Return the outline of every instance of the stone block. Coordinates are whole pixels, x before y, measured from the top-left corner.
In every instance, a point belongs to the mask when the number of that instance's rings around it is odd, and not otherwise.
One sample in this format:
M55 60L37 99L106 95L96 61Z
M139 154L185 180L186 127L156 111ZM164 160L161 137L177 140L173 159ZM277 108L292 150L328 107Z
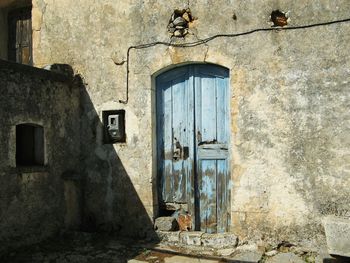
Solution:
M260 261L264 253L264 251L260 249L259 248L256 244L246 244L238 247L237 248L232 258L233 261L240 262L256 262L256 263Z
M180 231L156 231L156 233L158 237L162 242L175 243L179 243L180 239Z
M350 257L350 218L345 218L333 216L326 216L323 221L326 236L328 252L332 255L332 254L342 256Z
M202 236L202 245L207 247L218 248L216 249L227 248L233 248L237 246L238 240L237 236L231 233L224 233L210 234L204 233Z
M201 238L203 234L203 232L197 231L192 231L188 232L186 231L182 231L184 232L180 232L180 243L185 244L183 245L188 245L201 246Z
M285 253L277 254L277 255L270 258L266 260L266 263L304 263L304 260L303 260L299 257L293 253L287 252L289 253Z
M173 256L171 257L165 257L164 260L165 263L218 263L218 261L216 260L212 260L196 258L192 257L178 256Z
M265 255L269 257L270 257L274 256L278 254L278 251L276 250L270 250L272 251L265 252Z
M176 219L173 217L158 217L155 221L155 229L162 231L173 231L178 229L178 225Z
M257 250L253 251L254 250L242 250L237 253L232 257L232 261L235 262L243 262L258 263L261 259L263 255L263 253Z
M235 251L237 249L233 248L224 248L226 249L221 249L217 250L217 253L222 256L225 257L231 256Z

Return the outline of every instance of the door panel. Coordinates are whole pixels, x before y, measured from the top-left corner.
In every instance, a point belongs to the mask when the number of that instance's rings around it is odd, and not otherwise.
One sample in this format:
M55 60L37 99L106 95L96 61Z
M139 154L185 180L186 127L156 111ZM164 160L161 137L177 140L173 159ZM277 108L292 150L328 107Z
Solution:
M229 199L227 198L229 190L226 186L228 182L228 159L229 155L228 148L228 98L227 94L228 84L228 71L215 67L200 66L196 68L195 81L195 90L196 98L201 98L196 101L195 116L196 138L197 145L196 150L199 167L197 176L200 183L198 189L200 198L199 202L200 226L200 230L210 233L227 231L228 215L225 211L228 206Z
M215 233L217 224L216 203L217 194L216 183L217 176L216 171L216 160L199 160L198 165L199 169L198 170L199 189L200 203L199 211L200 219L200 230L209 233Z
M229 223L229 211L230 207L228 161L229 156L228 145L229 140L228 117L228 70L220 67L209 65L191 65L174 69L157 77L157 125L159 177L161 197L159 202L187 203L196 229L210 233L227 231Z
M197 116L196 120L199 126L198 133L199 137L198 138L198 143L211 142L216 139L216 94L215 83L215 79L201 74L198 76L196 76L196 80L198 83L196 87L196 97L200 99L197 100L196 110Z
M174 190L173 185L174 183L172 179L173 170L172 159L172 89L170 88L173 82L165 83L165 87L170 87L163 90L163 94L164 108L164 118L162 118L163 123L164 127L163 132L163 158L164 162L163 173L164 171L163 178L163 197L165 202L171 200L174 194L173 191Z
M193 98L193 93L189 87L189 80L193 78L189 76L189 70L184 68L180 68L166 73L157 78L157 101L158 147L158 160L160 171L160 184L163 202L180 203L189 203L190 199L188 192L193 190L190 186L191 178L193 171L193 127L189 124L193 123L193 117L191 113L193 109L191 102Z
M217 231L219 233L228 231L231 223L230 218L230 190L229 188L230 184L230 180L228 170L229 164L227 159L217 160L217 189L218 193L223 193L219 197L217 201Z
M188 114L185 109L187 108L188 100L187 102L188 97L187 94L188 90L185 84L187 82L179 82L175 79L172 89L172 132L172 147L173 156L172 160L173 166L173 187L174 191L173 196L173 202L186 202L186 180L185 176L187 165L186 166L187 161L184 157L184 147L187 147L188 143L188 135L187 118Z

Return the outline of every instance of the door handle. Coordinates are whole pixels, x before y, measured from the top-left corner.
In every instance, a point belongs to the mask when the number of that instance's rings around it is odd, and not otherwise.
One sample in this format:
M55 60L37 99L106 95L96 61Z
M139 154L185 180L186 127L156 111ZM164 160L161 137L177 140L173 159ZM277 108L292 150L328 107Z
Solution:
M184 160L186 160L189 156L189 147L187 146L183 146L185 147L176 147L173 152L173 160L176 161L180 159L180 158Z
M181 155L181 149L179 148L175 148L173 152L173 160L176 161L180 159Z

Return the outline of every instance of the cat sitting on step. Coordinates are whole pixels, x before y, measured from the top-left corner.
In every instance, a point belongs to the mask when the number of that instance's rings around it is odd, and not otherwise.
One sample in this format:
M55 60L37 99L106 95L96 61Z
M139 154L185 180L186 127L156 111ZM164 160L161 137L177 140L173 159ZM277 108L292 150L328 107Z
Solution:
M186 211L182 208L180 208L173 213L172 217L174 217L177 221L179 226L179 230L182 231L188 231L192 230L192 216Z

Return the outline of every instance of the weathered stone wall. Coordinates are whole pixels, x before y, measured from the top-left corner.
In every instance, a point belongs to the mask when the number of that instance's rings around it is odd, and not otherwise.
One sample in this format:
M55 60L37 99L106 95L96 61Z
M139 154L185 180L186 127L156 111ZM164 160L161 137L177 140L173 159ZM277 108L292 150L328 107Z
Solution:
M71 177L79 172L79 152L80 148L79 133L79 88L74 86L71 78L45 70L7 62L0 60L0 87L1 91L0 102L0 191L0 253L10 248L30 243L38 242L68 227L73 227L80 224L76 209L71 207L80 202L74 195L74 189L68 184L76 178ZM45 166L37 166L23 167L16 165L16 124L31 123L43 126L44 130L45 154Z
M349 192L349 99L350 23L341 23L297 30L260 32L232 38L221 37L205 44L191 48L175 48L160 45L140 50L132 50L130 54L130 70L129 103L125 105L117 101L125 98L126 65L115 65L125 60L128 46L157 41L170 42L167 26L173 9L189 7L197 19L191 25L185 39L176 42L191 42L217 34L236 33L258 28L270 28L269 15L274 10L290 11L290 26L305 25L348 18L350 9L350 2L346 0L324 0L311 2L300 0L238 1L220 0L178 1L106 1L102 3L91 0L72 1L33 0L33 7L36 11L33 20L37 18L41 25L34 36L34 63L40 66L56 62L70 64L83 76L87 90L83 102L84 108L82 142L82 157L85 161L86 191L86 207L97 224L110 224L129 232L139 232L145 217L140 211L141 204L151 220L157 208L155 186L155 117L153 77L166 67L172 67L177 64L194 62L219 64L230 69L231 98L232 164L232 230L242 238L250 237L298 240L305 238L316 239L322 232L320 225L321 217L326 214L343 214L349 212L350 197ZM126 109L126 144L102 145L100 118L102 110Z
M7 59L7 38L7 18L6 13L4 9L0 9L0 59Z

